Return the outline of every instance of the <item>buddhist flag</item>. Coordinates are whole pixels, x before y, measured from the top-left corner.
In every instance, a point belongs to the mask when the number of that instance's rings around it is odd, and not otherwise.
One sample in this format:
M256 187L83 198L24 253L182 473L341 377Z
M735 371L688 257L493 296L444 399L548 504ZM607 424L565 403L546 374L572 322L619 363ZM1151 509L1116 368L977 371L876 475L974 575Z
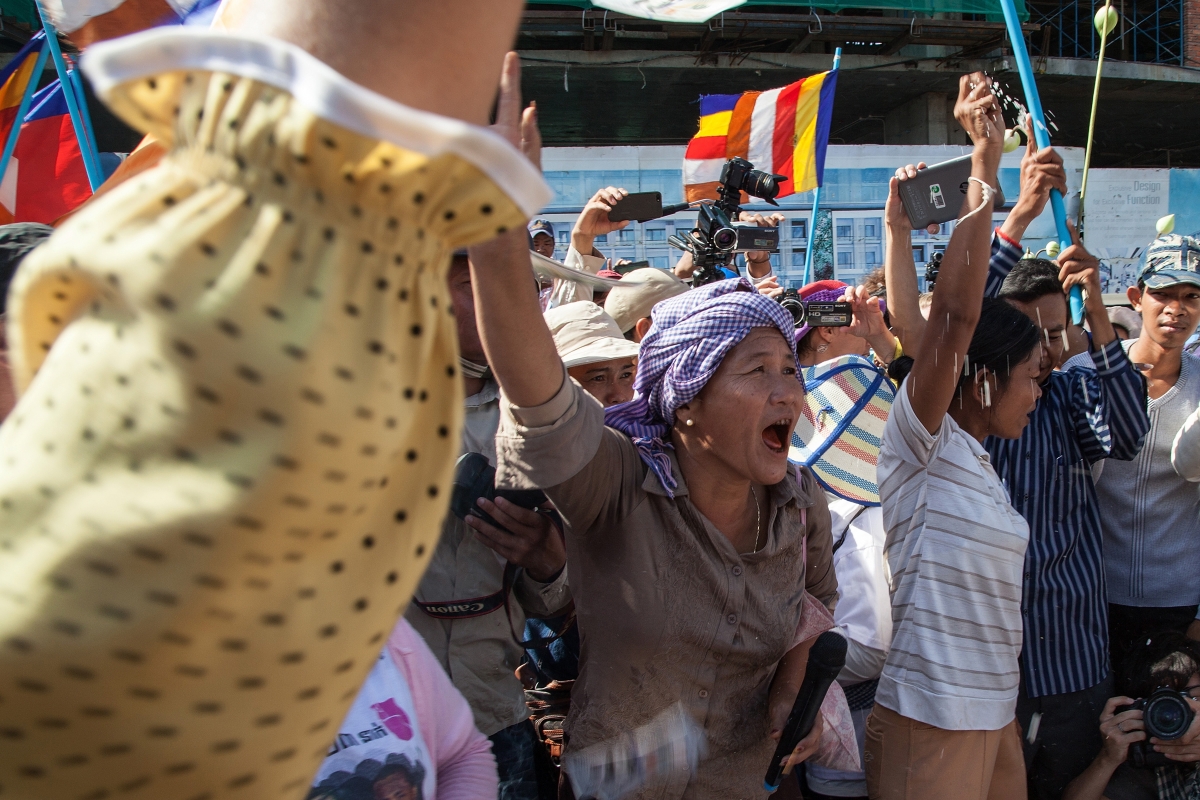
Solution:
M808 77L784 87L763 92L748 92L738 95L707 95L700 98L701 114L699 130L689 144L685 154L683 174L686 200L715 199L720 173L727 160L736 157L747 158L757 169L785 176L778 197L811 190L821 185L838 71L833 70Z

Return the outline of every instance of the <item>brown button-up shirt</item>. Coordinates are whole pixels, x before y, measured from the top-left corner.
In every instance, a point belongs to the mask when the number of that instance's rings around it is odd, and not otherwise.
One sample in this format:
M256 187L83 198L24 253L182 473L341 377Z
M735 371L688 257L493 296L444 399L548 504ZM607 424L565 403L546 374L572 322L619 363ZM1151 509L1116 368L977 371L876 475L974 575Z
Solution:
M673 468L678 487L672 500L625 434L605 426L602 406L569 378L558 395L541 407L520 410L504 403L497 438L498 484L519 487L541 486L570 524L566 548L581 637L581 667L568 720L569 752L625 734L679 701L705 730L708 752L694 775L675 775L669 782L645 788L639 798L711 798L718 800L766 796L761 783L775 746L769 738L768 689L780 658L793 646L805 590L829 606L836 596L829 514L824 495L808 471L790 469L786 480L770 488L768 538L759 553L742 554L693 506L676 462Z

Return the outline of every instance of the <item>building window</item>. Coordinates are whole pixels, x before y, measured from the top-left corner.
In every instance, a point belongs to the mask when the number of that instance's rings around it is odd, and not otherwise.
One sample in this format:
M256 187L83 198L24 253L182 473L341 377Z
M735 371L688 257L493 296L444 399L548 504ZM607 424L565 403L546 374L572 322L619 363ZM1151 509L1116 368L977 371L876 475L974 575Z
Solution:
M853 239L853 228L851 224L839 224L837 227L837 238L842 239Z
M556 233L557 241L559 245L569 245L570 241L570 230L560 228Z
M670 268L669 260L668 256L651 256L647 258L649 266L665 270Z
M837 255L837 263L838 267L847 268L853 267L853 255L852 251L839 251Z
M807 220L791 220L791 238L798 240L807 240Z
M632 227L628 227L617 232L618 241L622 243L634 243L636 240L636 232Z
M607 234L601 234L594 237L594 244L606 244L608 240Z
M864 253L865 265L869 267L873 267L877 265L878 254L872 250L868 250Z
M913 248L912 252L914 263L919 266L925 263L924 248Z
M647 228L645 237L646 241L657 242L665 242L667 237L665 228Z
M806 251L802 250L794 250L792 253L792 258L791 262L793 266L804 267L806 260Z
M879 218L869 218L864 221L863 230L864 238L873 239L879 238L879 230L880 222Z

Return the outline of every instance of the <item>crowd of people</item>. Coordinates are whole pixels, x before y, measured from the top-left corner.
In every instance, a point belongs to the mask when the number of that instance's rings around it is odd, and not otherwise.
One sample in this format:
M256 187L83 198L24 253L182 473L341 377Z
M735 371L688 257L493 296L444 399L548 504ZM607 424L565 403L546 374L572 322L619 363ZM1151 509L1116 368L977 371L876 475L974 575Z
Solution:
M1052 261L1027 254L1020 239L1067 179L1060 156L1030 143L1021 162L1020 195L998 228L991 222L1006 124L987 76L963 75L954 113L971 140L971 178L932 292L919 292L909 219L898 191L926 165L898 165L885 208L886 262L861 286L826 279L798 289L800 301L847 303L849 325L797 323L767 252L746 252L724 265L725 280L700 282L689 253L672 269L618 269L595 242L630 223L608 219L627 189L601 187L582 210L560 254L551 222L535 217L546 201L536 106L522 107L518 56L506 52L522 4L513 0L448 0L454 8L355 0L361 19L330 0L257 0L238 31L159 29L94 47L84 66L112 110L166 146L162 162L102 192L62 225L0 227L5 295L0 387L0 795L27 798L304 796L331 800L759 797L817 637L832 630L847 640L846 660L811 729L787 755L781 797L899 800L1200 800L1200 360L1188 346L1200 325L1200 238L1169 234L1150 241L1127 307L1105 307L1098 261L1078 239ZM379 58L420 51L425 80L395 82L373 68ZM1086 322L1073 325L1066 295L1081 288ZM782 218L744 212L742 222L772 227ZM536 266L562 255L552 278Z

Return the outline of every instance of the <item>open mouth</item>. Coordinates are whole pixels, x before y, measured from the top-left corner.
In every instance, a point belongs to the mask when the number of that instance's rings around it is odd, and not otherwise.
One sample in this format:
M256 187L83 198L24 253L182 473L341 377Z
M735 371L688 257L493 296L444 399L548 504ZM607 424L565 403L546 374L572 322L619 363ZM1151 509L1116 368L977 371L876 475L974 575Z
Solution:
M781 453L786 451L790 436L793 420L786 418L767 427L762 433L763 442L772 452Z

